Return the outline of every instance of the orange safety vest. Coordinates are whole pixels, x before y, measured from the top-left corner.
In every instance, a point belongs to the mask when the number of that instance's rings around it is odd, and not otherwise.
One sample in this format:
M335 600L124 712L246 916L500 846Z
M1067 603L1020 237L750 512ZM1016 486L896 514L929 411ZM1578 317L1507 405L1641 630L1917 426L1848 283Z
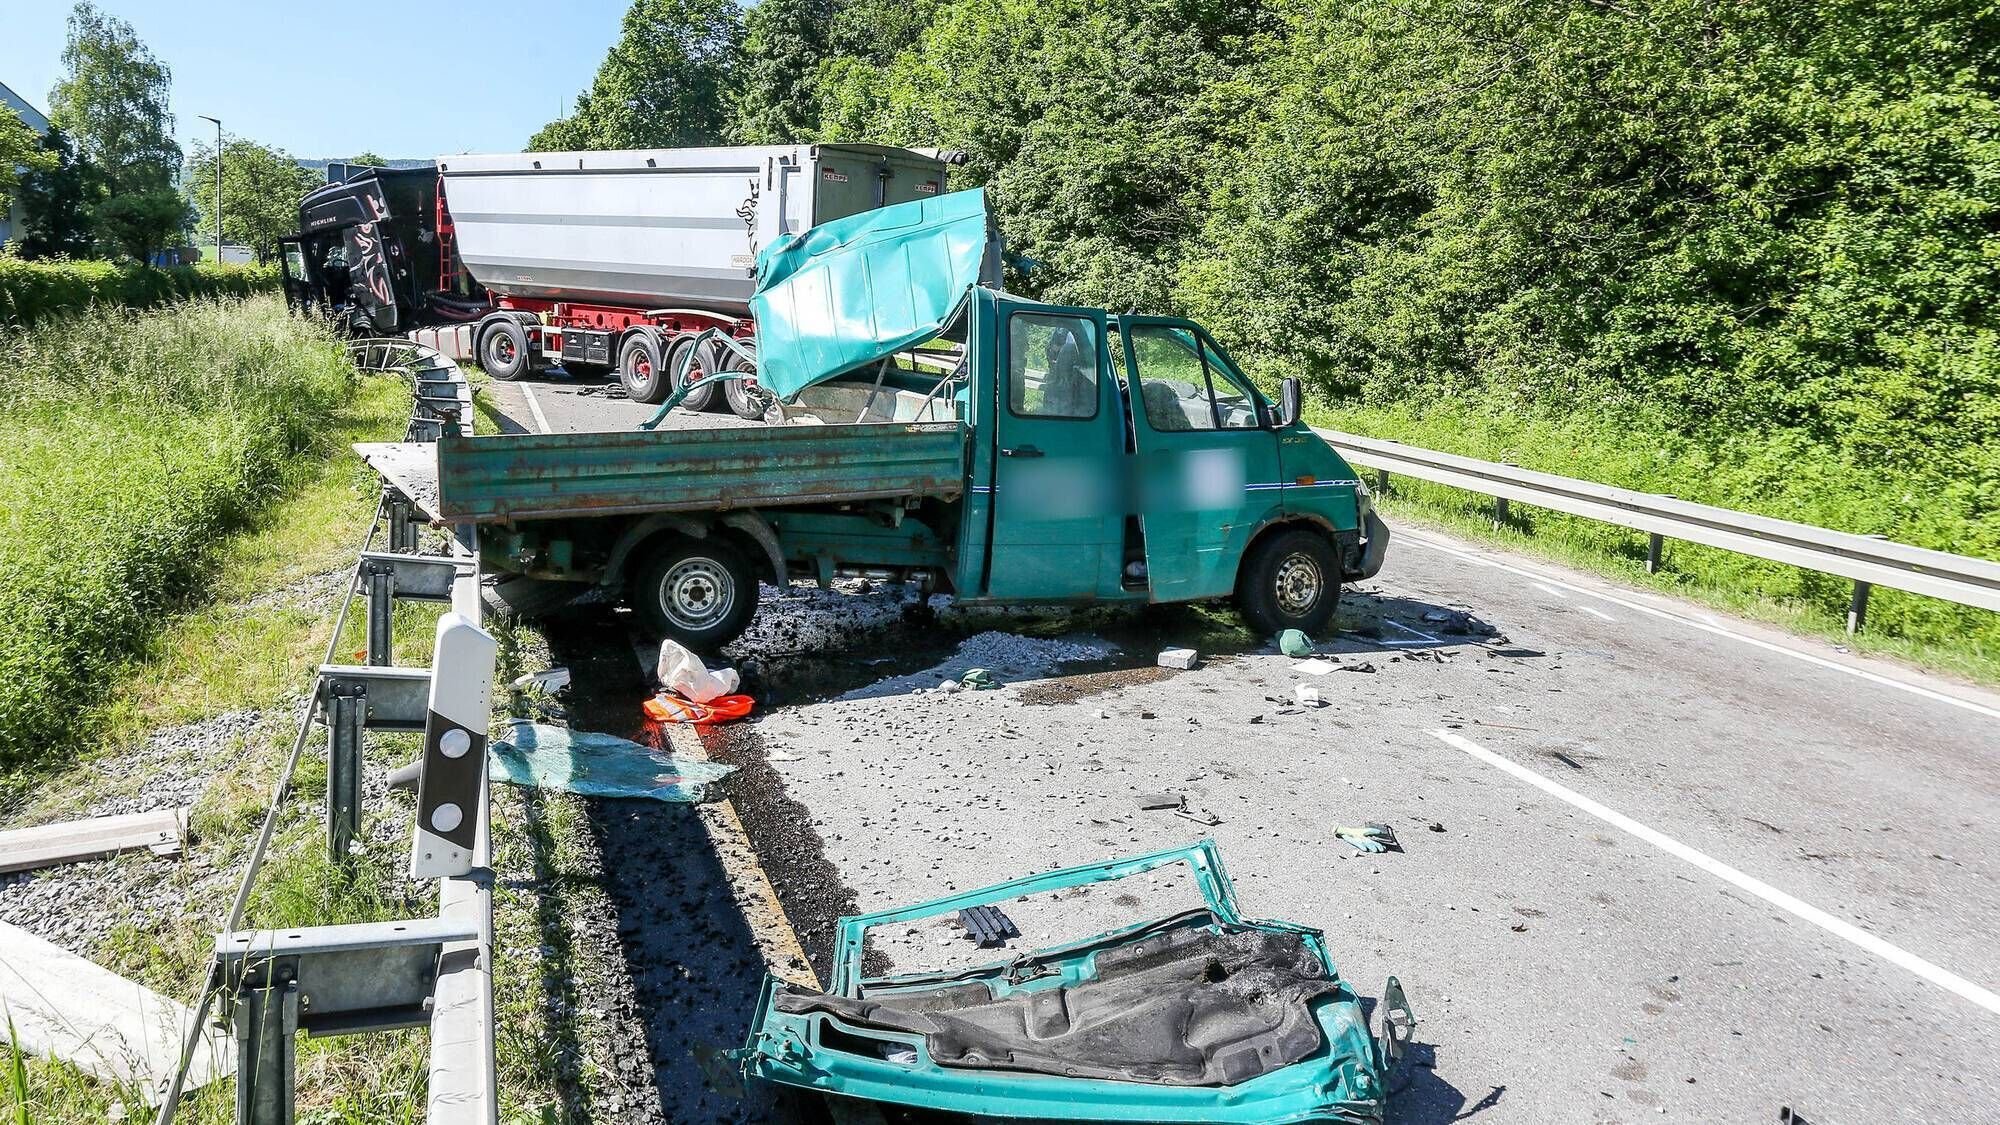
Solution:
M706 703L697 703L667 692L662 692L644 701L642 707L647 715L658 721L689 723L700 725L737 720L749 716L755 702L749 695L737 694L719 696Z

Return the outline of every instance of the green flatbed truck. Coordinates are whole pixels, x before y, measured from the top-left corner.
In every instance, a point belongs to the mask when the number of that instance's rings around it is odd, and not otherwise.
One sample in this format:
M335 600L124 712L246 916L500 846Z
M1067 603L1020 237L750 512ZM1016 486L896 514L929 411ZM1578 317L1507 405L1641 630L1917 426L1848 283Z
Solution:
M760 583L862 574L921 580L968 603L1177 602L1232 598L1256 631L1321 630L1334 614L1341 582L1375 575L1390 538L1363 483L1341 456L1300 421L1298 384L1287 380L1276 403L1264 398L1205 330L1189 321L1035 303L978 283L991 245L979 192L961 192L839 220L770 247L759 259L757 379L779 402L767 426L543 435L449 436L432 446L364 445L362 454L435 520L481 523L485 561L509 601L547 603L594 587L616 588L653 632L710 650L739 635L756 608Z

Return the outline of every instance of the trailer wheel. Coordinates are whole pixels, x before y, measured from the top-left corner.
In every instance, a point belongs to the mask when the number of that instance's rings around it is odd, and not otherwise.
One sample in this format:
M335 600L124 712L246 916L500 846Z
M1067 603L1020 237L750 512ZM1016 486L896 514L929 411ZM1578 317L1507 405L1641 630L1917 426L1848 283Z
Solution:
M772 397L760 387L753 376L748 378L728 380L723 385L728 405L737 416L747 419L761 419L772 404ZM755 363L747 361L731 349L723 348L721 368L723 372L755 371Z
M691 412L701 412L709 409L716 399L716 386L705 378L715 370L714 353L705 345L697 346L694 335L683 335L674 341L669 350L668 363L670 371L678 375L684 358L692 351L696 356L686 378L695 386L682 400L680 406Z
M669 636L698 651L712 651L741 634L756 611L760 587L752 567L727 540L714 535L698 540L676 535L656 539L627 592L627 599L654 636Z
M621 383L632 400L647 404L657 404L668 396L671 380L667 370L663 369L657 337L653 332L641 330L630 335L620 349L618 370Z
M1265 636L1296 628L1310 635L1318 633L1333 619L1338 603L1341 575L1337 554L1325 536L1313 530L1295 529L1278 532L1255 543L1241 565L1236 591L1238 609L1254 631Z
M481 338L479 349L480 366L491 377L505 381L515 380L527 374L531 365L526 331L518 321L508 318L494 321Z

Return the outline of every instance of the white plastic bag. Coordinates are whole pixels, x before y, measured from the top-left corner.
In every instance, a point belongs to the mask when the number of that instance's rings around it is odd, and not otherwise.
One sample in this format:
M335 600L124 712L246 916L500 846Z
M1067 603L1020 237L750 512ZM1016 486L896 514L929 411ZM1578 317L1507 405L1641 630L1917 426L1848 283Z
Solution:
M662 641L657 669L658 679L663 689L695 703L706 703L719 696L736 693L739 683L738 672L732 668L708 669L699 657L674 640L670 638Z

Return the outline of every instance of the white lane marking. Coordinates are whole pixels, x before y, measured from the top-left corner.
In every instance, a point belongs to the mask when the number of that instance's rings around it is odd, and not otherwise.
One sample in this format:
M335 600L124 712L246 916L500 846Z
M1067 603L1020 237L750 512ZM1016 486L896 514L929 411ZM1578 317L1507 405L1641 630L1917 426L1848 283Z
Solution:
M1444 643L1441 639L1423 631L1412 628L1395 621L1383 618L1380 623L1410 634L1418 640L1391 640L1382 642L1388 645L1400 645L1405 646L1423 643L1440 644Z
M1585 605L1581 605L1577 607L1581 611L1599 618L1607 622L1616 622L1617 618L1593 607Z
M1575 592L1585 594L1646 614L1716 635L1730 638L1761 649L1956 707L1991 718L2000 719L2000 709L1822 657L1814 654L1739 633L1723 627L1713 617L1693 618L1611 594L1551 579L1556 584ZM1479 557L1421 536L1406 529L1398 532L1398 541L1418 545L1474 564L1492 567L1534 580L1540 580L1541 576L1522 568Z
M1564 599L1567 595L1558 589L1543 582L1537 581L1532 584L1537 588L1559 599Z
M542 434L549 434L553 432L551 427L540 405L531 385L521 382L520 387L531 411L532 415Z
M1438 729L1428 732L1444 743L1499 769L1559 799L1860 948L1909 971L1996 1014L2000 1014L2000 995L1957 975L1718 860L1540 774L1448 730Z

